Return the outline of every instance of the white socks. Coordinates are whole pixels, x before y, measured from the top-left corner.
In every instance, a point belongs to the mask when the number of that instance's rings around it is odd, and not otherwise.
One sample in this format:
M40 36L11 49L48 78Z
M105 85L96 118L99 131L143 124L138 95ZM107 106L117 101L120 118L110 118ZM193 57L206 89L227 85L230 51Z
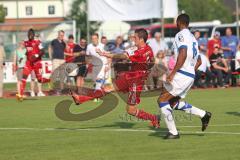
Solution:
M165 102L161 103L160 102L160 106L162 114L168 129L169 129L169 132L174 135L177 135L178 133L178 131L177 131L173 115L172 116L173 109L170 107L169 103Z
M104 80L102 79L97 79L95 83L95 90L101 90L104 83Z
M207 112L191 105L186 102L182 101L180 101L179 103L178 101L178 105L177 103L174 109L179 110L185 111L187 113L195 115L200 117L200 118L204 117L204 116L206 113Z
M174 135L177 135L178 133L175 123L173 113L172 115L173 110L168 102L163 102L159 104L159 106L160 108L167 127L168 128L170 133ZM181 101L182 102L178 102L174 108L174 109L179 110L185 111L187 113L195 115L200 117L201 119L206 113L206 111L200 109L189 104L185 102Z

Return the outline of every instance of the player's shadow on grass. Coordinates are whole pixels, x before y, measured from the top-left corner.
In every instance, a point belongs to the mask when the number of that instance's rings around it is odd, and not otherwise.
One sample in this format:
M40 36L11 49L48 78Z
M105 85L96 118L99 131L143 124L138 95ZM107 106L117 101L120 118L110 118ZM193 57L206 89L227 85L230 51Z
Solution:
M237 116L240 116L240 112L226 112L226 114Z
M109 125L105 125L98 127L101 128L113 128L117 127L121 128L125 129L124 128L128 129L126 128L134 128L132 127L136 124L135 123L125 122L116 122L113 124Z
M161 128L159 129L155 129L155 132L150 133L148 136L159 137L164 138L167 133L168 133L168 129L166 128ZM183 136L204 136L204 132L202 133L181 133L181 132L178 128L178 130L180 133L181 138Z
M25 98L24 101L31 101L40 100L38 98Z
M107 125L99 126L88 127L78 128L55 128L60 130L61 129L65 130L64 129L72 130L87 129L99 129L97 128L102 129L107 128L111 128L118 129L116 128L127 129L132 128L135 124L136 123L122 122L115 122L115 123Z

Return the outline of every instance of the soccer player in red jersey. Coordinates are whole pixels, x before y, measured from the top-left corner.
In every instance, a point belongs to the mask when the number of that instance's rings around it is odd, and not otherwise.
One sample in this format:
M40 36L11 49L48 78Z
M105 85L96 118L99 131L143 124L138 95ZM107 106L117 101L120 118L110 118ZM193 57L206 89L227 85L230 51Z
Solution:
M65 56L65 61L66 63L70 63L73 62L74 58L73 50L75 46L74 39L73 35L69 35L68 40L68 42L64 52Z
M146 120L150 120L153 126L157 128L160 128L158 116L148 113L141 109L138 109L137 106L140 102L140 96L144 83L146 80L148 76L149 70L153 64L154 59L152 49L146 43L148 36L148 32L144 29L137 29L135 32L135 42L136 46L128 49L122 54L112 54L108 52L103 52L99 50L96 51L102 56L104 56L110 58L122 59L126 59L131 61L131 63L129 71L125 71L121 72L117 75L117 79L115 81L116 89L121 92L128 92L128 97L126 109L128 113L129 114L134 116L140 119ZM81 103L81 99L80 95L72 94L75 103L77 102Z
M50 79L43 78L40 70L42 69L41 58L44 54L43 47L40 40L35 40L35 33L33 29L29 29L28 34L28 40L26 41L24 41L24 45L27 51L26 53L27 59L23 70L23 74L22 81L20 87L20 94L18 94L16 95L18 99L18 100L22 101L23 99L23 93L25 89L27 79L32 70L34 71L38 82L42 83L46 83L50 81Z

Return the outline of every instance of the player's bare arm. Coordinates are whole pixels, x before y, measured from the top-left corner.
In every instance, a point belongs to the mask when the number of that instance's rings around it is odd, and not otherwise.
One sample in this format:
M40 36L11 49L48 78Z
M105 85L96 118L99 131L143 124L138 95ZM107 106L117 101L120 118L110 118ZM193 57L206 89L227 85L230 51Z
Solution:
M201 57L199 56L197 60L197 62L195 66L195 72L196 72L202 63Z
M52 47L53 46L49 45L48 50L49 58L52 59Z
M171 82L173 78L176 73L183 65L186 59L187 55L187 49L185 48L180 48L179 51L179 53L176 64L173 70L167 78L167 82Z
M117 59L129 59L128 55L126 53L120 54L113 54L110 52L105 52L104 50L104 52L99 49L96 49L96 51L99 55L104 56L108 58Z
M76 56L81 56L86 55L86 51L81 51L79 52L74 52L73 55ZM66 53L66 55L67 55L67 54Z

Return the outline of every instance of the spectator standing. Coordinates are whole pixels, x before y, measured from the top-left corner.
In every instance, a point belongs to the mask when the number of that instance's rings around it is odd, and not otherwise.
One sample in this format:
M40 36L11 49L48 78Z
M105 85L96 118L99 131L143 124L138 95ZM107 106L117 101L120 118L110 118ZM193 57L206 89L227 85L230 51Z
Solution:
M227 59L227 63L232 72L236 71L235 70L235 61L231 59L233 59L235 58L235 54L236 54L239 43L239 41L237 37L238 36L232 35L232 31L231 28L227 28L225 32L226 35L222 37L222 46L224 58ZM231 78L232 80L232 86L236 86L236 79L233 74Z
M114 69L115 75L119 75L117 73L121 72L122 71L127 71L128 69L128 65L127 60L115 59L113 59L114 67ZM122 54L124 53L123 38L120 36L118 36L115 41L115 47L112 51L112 54Z
M95 51L98 49L102 51L104 51L104 45L101 43L99 43L99 37L96 33L92 35L91 38L92 43L87 46L86 55L91 56L92 60L93 70L92 76L93 74L93 80L95 83L95 90L101 91L104 86L104 85L106 78L106 69L108 66L108 60L106 57L102 56L101 56Z
M163 50L165 54L167 54L168 48L168 47L166 43L162 38L161 40L161 34L160 32L156 32L154 35L154 38L149 40L148 43L151 48L152 48L154 55L155 58L161 49L162 52Z
M215 49L215 47L218 47L220 50L221 46L220 32L216 31L214 34L214 35L213 39L209 40L207 46L207 56L210 57L213 53Z
M66 47L66 43L64 41L64 36L65 32L63 30L59 30L61 31L58 31L58 37L52 41L50 45L49 46L48 50L49 52L49 56L52 61L52 70L54 73L55 69L56 69L60 66L65 63L64 56L64 51ZM64 83L62 82L60 82L60 88L62 91L64 87ZM57 94L60 94L59 90L58 92L57 90ZM60 75L59 76L60 78Z
M203 37L201 37L201 34L199 30L196 30L194 33L194 35L197 41L198 41L199 51L204 54L206 54L207 50L208 37L206 36L208 36L207 33L204 33Z
M68 63L74 62L73 61L74 59L73 50L75 46L74 40L74 36L73 35L69 35L67 45L66 43L66 47L64 51L65 58L65 62Z
M86 77L87 73L86 60L86 56L85 56L87 47L87 43L86 39L82 38L80 39L80 43L79 45L75 45L74 49L73 50L74 54L76 52L82 52L83 54L76 56L73 62L78 64L79 70L75 80L76 80L76 84L78 89L78 93L81 93L81 89L84 85L84 78Z
M63 30L60 30L58 33L58 37L52 41L49 47L49 56L51 60L52 58L53 71L57 68L64 63L65 63L64 56L64 51L66 47L66 43L64 41L64 34L65 34Z
M149 40L148 43L148 44L152 49L154 56L156 64L154 65L158 65L158 62L160 62L159 55L159 53L161 58L162 52L164 53L162 54L166 55L168 50L168 47L166 43L162 38L161 40L161 34L160 32L156 32L154 35L154 38ZM160 78L158 77L160 76L156 77L155 74L156 73L150 73L149 77L148 78L147 85L151 87L149 88L152 89L156 88L156 79ZM151 72L155 72L157 71L153 71L153 68ZM145 89L147 89L146 86ZM166 56L164 56L162 56L164 57Z
M20 93L20 87L23 74L23 68L26 62L26 51L27 51L24 44L24 41L20 41L18 47L15 51L13 57L13 72L16 73L17 81L17 91L19 95Z
M229 82L229 80L230 76L231 76L229 72L229 68L225 59L224 59L219 51L219 48L217 47L215 47L213 54L210 56L211 70L213 74L217 77L217 84L219 87L223 87L228 86Z
M0 98L4 97L3 96L3 70L5 63L4 61L6 56L4 48L2 42L0 44Z

